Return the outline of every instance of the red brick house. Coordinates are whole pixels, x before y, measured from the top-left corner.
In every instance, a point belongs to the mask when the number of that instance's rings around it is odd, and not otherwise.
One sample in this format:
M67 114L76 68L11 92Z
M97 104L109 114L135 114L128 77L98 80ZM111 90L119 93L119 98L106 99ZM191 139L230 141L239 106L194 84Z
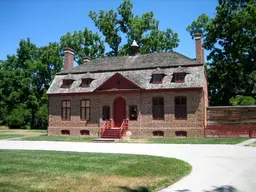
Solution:
M156 136L173 137L177 136L198 137L203 137L206 124L206 109L208 104L207 83L202 45L200 36L196 36L196 59L191 59L181 54L175 52L167 53L157 53L141 54L137 53L138 47L135 41L131 46L131 56L106 57L90 61L89 57L84 60L83 64L73 68L74 52L71 48L64 49L64 72L57 73L47 93L49 97L49 116L48 135L68 135L79 136L84 135L100 137L120 137L124 136L137 137L151 137Z

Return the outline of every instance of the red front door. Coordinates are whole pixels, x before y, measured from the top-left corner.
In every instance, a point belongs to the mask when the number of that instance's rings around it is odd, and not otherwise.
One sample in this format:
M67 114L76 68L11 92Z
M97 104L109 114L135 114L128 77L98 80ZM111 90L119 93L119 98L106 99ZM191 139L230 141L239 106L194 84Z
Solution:
M123 121L126 117L126 104L125 100L121 97L119 97L114 100L113 112L114 122L115 127L120 127Z

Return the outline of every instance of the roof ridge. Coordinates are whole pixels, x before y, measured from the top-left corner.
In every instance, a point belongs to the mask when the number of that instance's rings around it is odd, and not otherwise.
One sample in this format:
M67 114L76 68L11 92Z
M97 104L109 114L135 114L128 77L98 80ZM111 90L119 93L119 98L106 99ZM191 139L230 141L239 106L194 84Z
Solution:
M196 62L196 60L190 58L184 55L174 51L170 52L156 52L152 53L138 54L134 56L125 55L121 56L106 56L95 59L88 63L84 63L73 68L72 69L60 72L57 74L70 73L93 72L109 71L132 70L162 67L172 67L190 65L196 65L200 64Z

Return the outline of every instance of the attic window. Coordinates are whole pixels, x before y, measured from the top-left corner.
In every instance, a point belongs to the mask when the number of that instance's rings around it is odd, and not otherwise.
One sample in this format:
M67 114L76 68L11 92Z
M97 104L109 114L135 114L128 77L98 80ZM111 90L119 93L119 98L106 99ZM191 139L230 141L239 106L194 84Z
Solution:
M183 83L185 80L186 73L174 73L173 80L173 82L178 83Z
M70 79L65 79L64 78L63 83L61 87L62 88L70 88L74 80Z
M90 85L93 79L89 78L85 78L87 79L82 79L82 81L80 87L90 87Z
M151 83L156 84L161 84L163 80L164 76L164 74L153 74L152 76Z

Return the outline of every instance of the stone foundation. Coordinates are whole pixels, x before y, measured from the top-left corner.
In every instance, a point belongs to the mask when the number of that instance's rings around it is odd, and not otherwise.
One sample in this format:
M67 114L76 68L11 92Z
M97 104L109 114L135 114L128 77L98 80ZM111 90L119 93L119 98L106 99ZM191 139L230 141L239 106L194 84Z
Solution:
M127 137L132 138L141 138L162 137L204 137L204 129L202 128L191 128L187 129L180 127L182 128L174 128L176 129L170 128L166 128L166 127L154 129L155 128L145 127L140 128L129 128L127 131ZM91 127L81 128L80 127L74 128L62 127L64 128L53 127L49 127L48 130L48 135L51 136L61 136L65 135L76 136L97 137L101 136L100 135L100 128ZM69 134L66 133L66 131L69 131ZM186 136L182 134L186 133ZM124 136L126 136L125 133Z

